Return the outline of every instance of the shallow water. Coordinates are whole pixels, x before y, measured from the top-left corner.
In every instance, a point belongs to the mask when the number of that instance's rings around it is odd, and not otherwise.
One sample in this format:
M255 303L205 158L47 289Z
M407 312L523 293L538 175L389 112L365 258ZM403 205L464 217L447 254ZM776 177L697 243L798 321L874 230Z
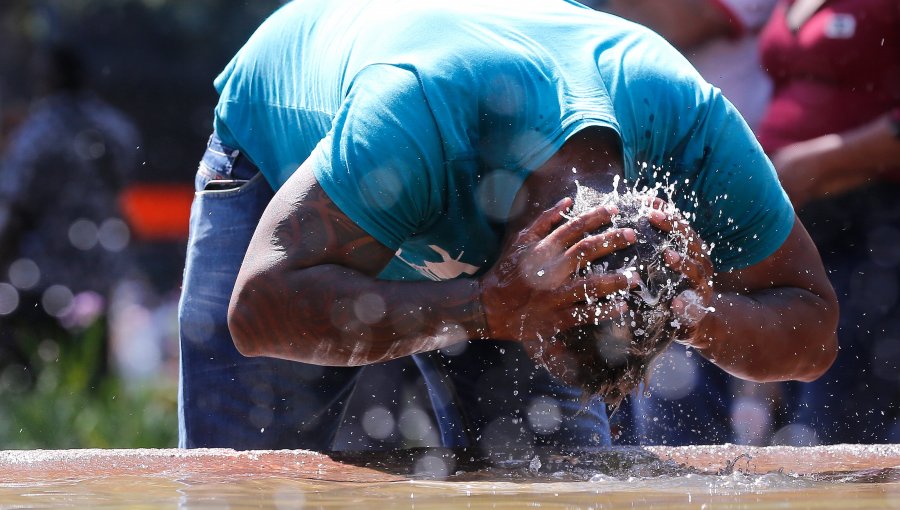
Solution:
M739 447L628 449L567 456L549 454L480 458L465 453L423 449L416 452L326 456L304 452L234 452L227 450L180 451L176 450L33 452L0 452L0 508L226 508L230 509L435 508L472 508L713 509L717 508L854 509L900 509L900 449L892 446L876 449L859 447L792 449L751 449L751 454L732 457ZM770 463L787 458L782 469L769 470ZM835 465L858 466L852 469L830 470ZM818 456L820 471L813 467Z
M407 481L371 483L351 482L319 482L275 476L226 480L222 479L183 481L150 477L122 476L88 480L69 480L50 483L0 484L0 508L180 508L281 509L322 508L581 508L609 509L628 508L767 508L773 506L788 509L877 509L900 508L900 483L840 483L799 480L779 475L754 475L737 477L697 476L677 479L597 480L582 482L493 482Z

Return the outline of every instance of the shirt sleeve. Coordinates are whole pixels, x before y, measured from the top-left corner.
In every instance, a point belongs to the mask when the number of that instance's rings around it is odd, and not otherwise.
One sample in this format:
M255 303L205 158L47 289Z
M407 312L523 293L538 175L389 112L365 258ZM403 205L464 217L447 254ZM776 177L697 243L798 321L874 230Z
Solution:
M776 251L791 233L795 219L794 210L778 179L774 168L749 128L735 109L715 88L708 103L701 108L694 132L686 150L687 161L695 161L699 163L694 189L697 199L693 204L695 221L702 226L699 233L705 240L713 245L712 258L717 269L723 271L745 268L760 262Z
M337 207L374 238L394 251L409 237L422 230L443 208L446 181L441 139L433 116L416 75L411 71L388 65L375 65L366 68L355 77L328 134L317 146L310 157L315 177Z
M713 247L711 257L718 272L744 268L762 261L778 249L793 229L794 211L778 180L774 168L744 120L720 90L707 83L676 51L662 44L647 44L645 52L624 62L627 76L619 84L617 110L627 151L631 151L630 178L636 180L637 186L658 189L658 194L672 200L702 238Z

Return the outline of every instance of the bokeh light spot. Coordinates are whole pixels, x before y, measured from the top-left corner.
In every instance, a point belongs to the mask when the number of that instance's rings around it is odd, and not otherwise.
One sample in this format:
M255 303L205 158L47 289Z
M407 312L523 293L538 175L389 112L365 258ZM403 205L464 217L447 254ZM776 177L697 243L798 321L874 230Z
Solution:
M111 218L104 221L99 228L98 235L99 242L104 249L113 252L117 252L121 251L127 247L130 241L130 231L127 224L123 220L116 218Z
M430 443L437 440L437 434L427 413L418 407L408 407L401 412L398 422L398 428L401 434L406 439L418 443Z
M26 290L34 288L39 283L41 276L41 272L38 266L33 260L25 258L21 258L10 264L8 274L10 283L19 289Z
M41 301L44 309L48 314L54 317L62 317L68 312L74 301L74 296L70 289L61 285L52 285L44 291Z
M435 454L427 454L416 460L413 471L415 477L435 479L444 479L450 474L451 468L449 461Z
M0 315L7 315L13 312L18 308L20 300L19 299L19 294L15 287L7 283L0 283Z
M73 222L68 229L68 237L71 244L75 247L81 250L91 250L98 242L98 228L95 222L82 218Z
M362 425L363 429L368 436L375 439L383 440L391 436L394 431L396 424L393 414L386 408L378 406L367 409L362 418Z
M534 399L530 402L527 413L528 422L532 430L536 433L542 435L546 435L557 431L561 427L562 421L562 416L558 402L554 399L542 396Z
M772 439L772 444L780 446L816 446L820 444L816 431L812 427L797 423L784 426L775 433Z
M770 432L772 419L772 415L769 405L762 399L748 396L738 398L733 402L731 413L736 443L744 445L764 446Z
M653 395L668 400L678 400L685 397L695 389L699 381L699 374L696 362L692 357L688 357L685 349L676 347L667 350L657 358L651 372L650 390Z
M371 293L365 293L355 300L353 307L356 317L362 322L369 325L375 324L384 318L386 311L386 305L384 299L377 294Z
M508 218L516 216L521 212L517 210L512 210L515 194L521 187L522 179L508 171L499 169L490 172L482 179L477 188L476 193L477 204L484 214L492 220L505 222ZM514 205L521 208L525 206L521 202Z
M388 210L395 206L402 194L403 184L398 175L399 169L391 165L376 169L362 177L359 183L360 194L365 202L371 207L377 210ZM396 163L398 167L402 163Z
M444 355L452 357L458 356L465 352L469 345L470 341L461 341L445 347L441 348L440 352Z

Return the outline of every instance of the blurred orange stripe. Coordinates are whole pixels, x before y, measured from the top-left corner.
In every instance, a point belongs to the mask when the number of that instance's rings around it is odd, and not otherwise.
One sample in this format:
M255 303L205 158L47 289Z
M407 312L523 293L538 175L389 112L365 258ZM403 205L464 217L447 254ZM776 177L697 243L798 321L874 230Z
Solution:
M194 191L192 186L180 183L142 183L131 186L120 195L121 206L134 236L140 240L159 241L185 240L187 238L191 203L193 199Z

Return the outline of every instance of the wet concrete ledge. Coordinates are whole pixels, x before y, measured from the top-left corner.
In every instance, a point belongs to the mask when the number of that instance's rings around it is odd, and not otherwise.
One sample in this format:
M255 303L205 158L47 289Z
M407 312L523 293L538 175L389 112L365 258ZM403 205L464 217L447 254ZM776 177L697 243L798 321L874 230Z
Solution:
M236 477L273 476L308 480L365 483L393 482L409 479L416 460L428 456L453 460L454 470L480 469L487 465L505 463L514 467L516 462L528 463L529 459L539 458L543 465L580 465L586 468L602 468L645 462L677 464L694 472L719 473L731 469L750 474L760 474L781 470L799 475L886 470L900 467L900 445L840 445L809 447L752 447L733 445L678 447L626 447L595 450L572 454L521 451L480 455L462 450L454 451L430 448L381 452L325 454L301 450L237 451L226 449L148 449L126 450L109 449L0 451L0 480L5 483L27 483L64 480L83 480L119 476L163 477L168 479L189 480L194 477L232 479Z

